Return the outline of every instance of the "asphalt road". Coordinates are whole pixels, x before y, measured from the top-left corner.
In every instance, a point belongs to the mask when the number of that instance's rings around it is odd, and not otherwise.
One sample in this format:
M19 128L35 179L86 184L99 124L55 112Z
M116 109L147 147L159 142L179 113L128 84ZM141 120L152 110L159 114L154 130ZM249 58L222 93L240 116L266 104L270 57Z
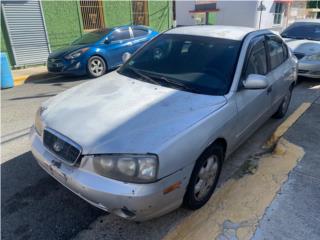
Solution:
M138 224L124 220L101 211L93 207L66 189L43 171L36 163L31 153L28 138L28 130L33 122L35 113L40 103L66 89L79 84L87 79L79 78L67 78L59 77L54 79L27 84L10 89L1 91L1 119L2 123L1 130L1 208L2 218L1 225L2 239L84 239L90 237L97 239L160 239L182 219L191 213L189 211L181 208L167 215L154 220ZM237 172L250 157L261 150L261 146L268 138L282 120L270 119L225 162L219 185L223 184L230 177ZM314 102L320 95L319 82L308 80L302 82L295 88L289 112L293 111L303 102Z

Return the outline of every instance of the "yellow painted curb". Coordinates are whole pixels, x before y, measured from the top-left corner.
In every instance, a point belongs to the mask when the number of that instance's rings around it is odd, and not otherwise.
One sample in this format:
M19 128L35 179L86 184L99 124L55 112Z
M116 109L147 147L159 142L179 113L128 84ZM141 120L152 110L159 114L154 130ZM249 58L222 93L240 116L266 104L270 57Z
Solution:
M262 155L259 160L257 169L254 174L248 174L239 179L229 179L223 186L217 190L207 204L184 219L173 229L165 236L165 240L187 240L228 239L238 239L243 240L250 239L254 233L260 219L282 185L287 179L290 172L304 155L304 149L289 142L281 137L311 105L310 103L303 103L300 107L283 122L275 131L268 143L276 146L274 150L271 154Z
M267 141L263 147L264 148L271 148L283 135L299 118L311 105L311 103L305 102L300 105L299 108L296 109L294 113L293 113L281 124L280 124L272 135L270 139Z
M24 75L22 76L14 77L14 86L18 86L24 84L24 82L28 79L29 75Z

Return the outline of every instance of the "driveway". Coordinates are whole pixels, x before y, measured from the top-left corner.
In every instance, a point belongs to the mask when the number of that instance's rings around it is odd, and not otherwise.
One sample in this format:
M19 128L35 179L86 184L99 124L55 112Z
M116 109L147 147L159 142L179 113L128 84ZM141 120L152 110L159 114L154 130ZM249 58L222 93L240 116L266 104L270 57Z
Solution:
M181 208L167 215L151 221L140 223L129 222L96 209L63 187L38 167L30 151L28 140L28 130L33 123L35 112L42 102L64 90L88 80L83 78L71 78L59 77L49 80L38 81L2 91L1 119L2 123L1 130L1 182L2 239L86 239L90 238L101 239L161 239L179 223L183 222L192 212ZM270 119L231 156L225 163L219 185L222 189L225 182L236 175L246 167L247 160L261 151L261 147L283 120ZM293 112L301 103L306 102L314 103L320 96L320 82L307 80L300 83L294 90L292 101L288 114ZM268 239L279 223L275 220L279 217L292 217L283 213L278 216L268 208L266 213L267 219L263 218L255 236L256 239ZM290 138L294 139L301 145L309 147L307 151L312 152L316 142L320 140L318 135L311 139L304 135L300 138L306 126L300 123L300 127L290 131ZM284 208L286 199L270 203L270 209L283 206L285 212L290 211L290 207ZM305 167L316 172L314 177L319 177L319 162L312 167ZM311 125L316 119L314 114L308 113L306 122ZM275 234L274 240L282 238L284 233ZM320 124L312 126L319 132ZM319 108L311 107L312 111L319 111ZM294 186L286 190L292 193ZM320 236L315 230L315 236ZM272 221L272 226L267 222ZM311 140L314 144L308 144Z

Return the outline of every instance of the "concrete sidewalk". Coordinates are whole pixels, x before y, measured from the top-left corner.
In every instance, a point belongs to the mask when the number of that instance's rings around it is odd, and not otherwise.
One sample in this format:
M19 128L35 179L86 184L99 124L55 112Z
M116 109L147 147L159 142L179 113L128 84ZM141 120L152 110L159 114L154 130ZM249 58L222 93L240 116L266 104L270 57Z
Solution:
M316 240L320 239L320 185L320 150L319 146L320 132L320 98L318 98L307 111L285 135L286 139L295 144L304 148L305 154L303 158L289 175L287 182L283 185L281 189L266 211L258 226L253 239L258 240L266 239L271 240L285 239L298 240L303 239Z
M52 76L52 74L48 73L47 68L48 67L41 65L43 66L39 66L22 69L12 70L12 73L14 82L14 86L18 86L23 84L26 82L35 80L40 79L46 78Z

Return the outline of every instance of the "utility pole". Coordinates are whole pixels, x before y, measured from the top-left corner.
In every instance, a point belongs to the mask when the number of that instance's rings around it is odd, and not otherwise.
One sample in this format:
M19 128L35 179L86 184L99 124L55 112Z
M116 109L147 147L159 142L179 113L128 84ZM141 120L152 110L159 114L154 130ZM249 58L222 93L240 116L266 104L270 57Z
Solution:
M259 23L259 29L261 29L261 25L262 15L262 11L265 11L266 9L267 8L263 5L263 1L260 1L260 3L257 9L259 12L260 10Z

